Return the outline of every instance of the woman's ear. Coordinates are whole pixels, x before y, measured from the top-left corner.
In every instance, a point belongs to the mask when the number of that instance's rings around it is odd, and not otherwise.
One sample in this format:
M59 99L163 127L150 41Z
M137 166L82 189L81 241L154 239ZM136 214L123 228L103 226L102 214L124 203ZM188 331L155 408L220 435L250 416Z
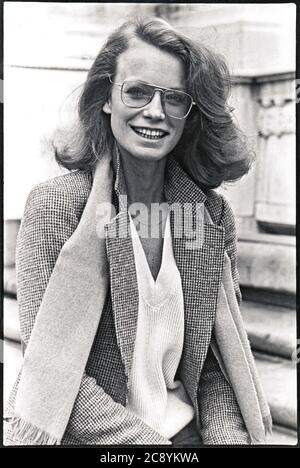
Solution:
M111 104L109 99L104 105L102 109L104 113L105 112L107 114L111 114Z

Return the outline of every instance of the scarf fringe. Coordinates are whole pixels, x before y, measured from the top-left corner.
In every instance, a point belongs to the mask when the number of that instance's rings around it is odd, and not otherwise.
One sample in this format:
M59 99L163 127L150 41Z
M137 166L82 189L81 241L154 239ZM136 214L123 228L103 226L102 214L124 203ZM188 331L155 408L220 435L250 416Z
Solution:
M272 435L272 428L273 426L271 414L270 414L267 416L263 417L263 423L265 428L265 432L266 436L268 435Z
M265 439L268 435L272 435L272 418L270 414L264 417L263 418L263 422L265 433ZM257 435L256 434L252 432L253 433L249 433L251 444L258 445L264 444L267 442L263 440L263 436L257 437Z
M265 439L262 434L261 437L257 437L255 434L251 433L249 433L249 434L251 445L262 445L266 444L266 441Z
M11 435L14 440L15 437L18 441L18 444L23 445L56 445L61 443L57 438L52 436L48 433L40 429L32 424L25 421L21 418L17 417L13 417L6 422L9 424L11 431Z

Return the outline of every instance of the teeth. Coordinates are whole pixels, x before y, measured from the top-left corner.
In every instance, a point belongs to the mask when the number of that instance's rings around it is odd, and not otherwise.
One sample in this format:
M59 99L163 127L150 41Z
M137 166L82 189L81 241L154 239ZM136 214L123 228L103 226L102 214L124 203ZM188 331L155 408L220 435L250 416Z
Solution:
M152 130L140 127L135 127L134 129L136 133L148 138L161 138L163 135L164 137L165 132L158 130Z

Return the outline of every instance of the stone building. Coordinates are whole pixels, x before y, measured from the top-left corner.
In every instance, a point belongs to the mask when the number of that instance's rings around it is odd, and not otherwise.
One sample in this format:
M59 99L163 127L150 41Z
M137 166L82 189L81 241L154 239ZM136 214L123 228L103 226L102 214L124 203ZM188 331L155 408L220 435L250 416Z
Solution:
M243 296L242 311L271 408L276 428L273 442L296 443L296 379L295 364L291 357L296 345L295 298L296 294L295 211L295 107L296 97L295 70L295 4L138 4L32 3L24 4L13 2L5 5L4 27L5 39L5 84L4 89L5 111L4 207L5 227L5 325L7 359L20 359L18 345L14 345L12 340L18 341L17 313L15 297L14 258L15 240L27 195L34 184L61 173L53 160L49 140L56 127L70 119L78 93L93 59L108 33L131 14L163 16L183 31L221 52L227 58L234 80L231 100L238 122L249 138L256 153L256 163L249 174L233 185L228 185L220 188L231 203L237 219L240 282ZM14 376L7 371L7 390Z

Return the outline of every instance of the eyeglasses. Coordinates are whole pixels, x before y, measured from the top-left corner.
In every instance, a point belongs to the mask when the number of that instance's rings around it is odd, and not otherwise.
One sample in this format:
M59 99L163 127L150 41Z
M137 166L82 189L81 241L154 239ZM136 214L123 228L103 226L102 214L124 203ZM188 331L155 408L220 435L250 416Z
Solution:
M126 80L121 83L112 82L111 75L108 76L111 83L121 87L121 98L123 103L130 108L141 108L147 105L152 101L155 91L160 91L162 94L162 100L164 111L168 116L178 119L183 119L187 117L191 110L192 106L196 104L191 95L182 91L173 90L173 89L159 87L155 85L146 83L138 80Z

